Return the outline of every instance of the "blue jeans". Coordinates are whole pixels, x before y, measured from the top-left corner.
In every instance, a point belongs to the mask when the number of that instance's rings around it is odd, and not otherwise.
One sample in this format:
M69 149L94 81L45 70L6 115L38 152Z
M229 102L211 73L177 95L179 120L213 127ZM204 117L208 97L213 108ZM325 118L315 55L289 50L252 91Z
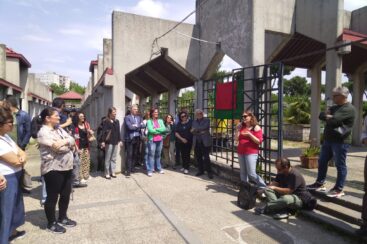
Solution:
M148 160L147 169L148 173L151 172L153 172L155 165L157 169L159 171L161 171L161 154L163 145L163 141L158 141L154 142L153 140L149 140L147 143L148 149Z
M326 177L328 168L328 162L334 157L335 163L337 170L337 177L336 182L334 187L340 190L342 190L344 186L347 174L346 157L348 147L349 149L349 144L336 143L325 141L321 148L321 152L320 157L318 161L318 173L317 182L321 184L325 182Z
M7 186L4 190L0 192L0 244L7 244L9 238L13 231L18 227L24 224L25 220L25 213L23 199L23 195L19 183L22 171L17 172L9 175L4 175L7 181Z
M106 144L105 153L105 173L106 175L115 174L116 164L117 149L118 145L116 145Z
M242 154L238 154L239 161L240 165L240 175L241 181L247 182L250 180L256 183L257 187L260 188L265 188L266 186L265 182L263 180L256 172L256 166L258 155L259 154L247 154L249 155Z

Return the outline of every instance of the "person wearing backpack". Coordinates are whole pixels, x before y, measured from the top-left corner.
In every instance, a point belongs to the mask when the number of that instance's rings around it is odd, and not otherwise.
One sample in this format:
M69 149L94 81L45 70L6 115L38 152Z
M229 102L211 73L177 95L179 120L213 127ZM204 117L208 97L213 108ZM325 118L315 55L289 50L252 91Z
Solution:
M289 212L293 212L302 208L309 210L313 210L316 206L316 200L307 189L304 178L296 169L292 167L288 158L278 158L275 162L275 166L277 170L277 174L275 178L267 187L264 191L266 198L266 204L255 209L255 214L273 214L274 219L281 219L288 218Z

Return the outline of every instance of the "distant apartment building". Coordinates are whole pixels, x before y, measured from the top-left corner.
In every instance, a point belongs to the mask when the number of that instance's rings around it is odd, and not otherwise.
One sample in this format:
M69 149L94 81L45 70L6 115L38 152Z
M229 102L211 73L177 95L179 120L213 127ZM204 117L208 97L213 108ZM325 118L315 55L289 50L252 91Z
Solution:
M64 85L68 90L70 86L70 78L67 76L57 74L54 72L47 72L45 73L40 73L36 74L36 76L42 83L47 84L51 84Z

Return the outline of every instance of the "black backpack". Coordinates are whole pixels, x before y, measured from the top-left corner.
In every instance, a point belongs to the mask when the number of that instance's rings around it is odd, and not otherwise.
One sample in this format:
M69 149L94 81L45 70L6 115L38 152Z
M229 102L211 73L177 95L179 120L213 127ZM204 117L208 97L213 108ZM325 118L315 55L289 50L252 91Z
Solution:
M240 189L238 194L237 205L241 208L247 210L254 208L256 202L257 188L254 184L247 182L241 182L240 185Z
M38 115L34 116L31 122L31 137L35 139L37 138L37 135L39 131L42 126L42 120L40 116L41 115Z

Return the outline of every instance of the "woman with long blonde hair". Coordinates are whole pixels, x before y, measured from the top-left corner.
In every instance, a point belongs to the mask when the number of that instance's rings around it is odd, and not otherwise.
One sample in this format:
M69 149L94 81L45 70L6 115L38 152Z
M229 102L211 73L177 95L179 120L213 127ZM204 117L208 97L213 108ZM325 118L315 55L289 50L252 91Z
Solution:
M249 110L243 112L242 117L241 123L237 128L238 152L238 156L240 165L240 175L241 181L247 182L250 180L256 183L258 188L265 188L266 186L264 181L256 172L256 167L258 156L259 150L259 146L263 140L263 133L261 128L258 124L258 122L254 114Z

